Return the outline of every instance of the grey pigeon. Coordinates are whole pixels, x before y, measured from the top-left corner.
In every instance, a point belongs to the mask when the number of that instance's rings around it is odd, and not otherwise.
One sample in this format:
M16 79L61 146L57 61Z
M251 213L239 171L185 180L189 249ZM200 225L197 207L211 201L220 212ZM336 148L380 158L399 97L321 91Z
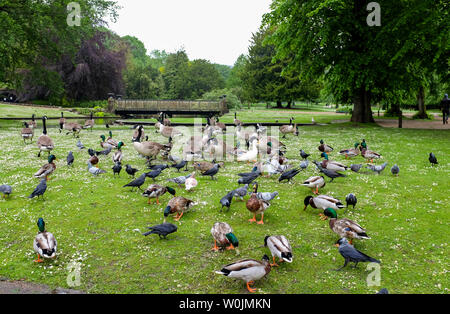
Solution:
M169 182L172 182L178 184L179 187L181 187L181 185L185 184L186 180L191 177L191 174L190 174L186 176L182 176L175 178L168 179Z
M85 149L85 146L81 143L80 139L79 141L78 139L77 146L80 150Z
M234 190L234 195L237 199L239 196L242 202L245 195L246 197L249 185L250 184L244 184L246 185L242 187Z
M384 288L380 290L377 294L389 294L389 293L388 289Z
M352 205L354 209L357 203L357 199L355 195L351 193L352 194L347 195L346 197L347 209L349 205Z
M308 160L304 160L306 161L302 161L300 164L300 168L303 170L306 170L307 169L309 165L309 161Z
M232 201L235 191L231 191L220 200L220 204L222 205L221 212L223 209L223 207L227 207L227 208L229 211Z
M210 176L214 181L214 177L219 171L220 166L219 164L215 164L212 168L203 173L202 172L202 176Z
M169 223L165 223L151 227L146 228L151 230L150 231L142 234L145 236L147 236L153 234L157 234L160 238L160 240L162 236L165 240L167 236L168 235L177 231L177 226Z
M186 166L186 169L184 170L188 171L187 168L187 166L188 162L184 160L180 162L180 163L170 166L177 169L179 173L181 171L179 170Z
M107 173L106 172L106 171L99 168L95 167L89 162L88 163L88 170L92 175L97 176L101 174Z
M379 174L385 169L388 163L386 161L384 164L380 165L367 165L367 168L371 169L373 171L378 173Z
M268 192L258 192L256 193L256 197L261 200L268 202L272 201L273 199L279 195L280 194L276 191L272 193Z
M238 183L239 185L244 184L249 184L251 183L258 178L261 174L260 170L255 172L251 172L253 173L242 176L242 174L238 174L241 176L238 181Z
M67 159L67 165L69 166L73 165L74 159L74 157L72 152L71 150L68 154Z
M104 155L106 156L110 154L112 150L112 146L108 146L105 150L101 151L98 151L94 153L98 156L100 155Z
M356 173L360 171L360 169L364 166L361 164L352 164L350 167L350 168L353 172L357 172Z
M346 238L340 238L336 244L340 245L339 246L339 253L343 256L345 260L345 264L340 268L335 271L339 271L342 269L347 266L348 262L352 262L356 263L354 268L356 268L358 263L361 262L367 262L380 263L380 261L370 257L354 248L353 246L349 244Z
M47 188L47 179L44 177L32 193L28 198L32 198L31 199L35 197L43 196Z
M3 195L3 198L9 197L12 192L12 187L9 185L1 185L0 188L0 193L4 194Z
M400 171L400 170L397 164L395 164L391 169L391 173L396 176L398 176L398 175Z
M138 178L134 180L126 185L122 186L125 187L132 187L132 190L130 191L133 191L135 187L142 191L141 186L144 184L147 177L147 173L144 173Z
M431 164L436 164L437 166L438 162L436 156L435 157L434 153L430 153L429 158L429 160Z

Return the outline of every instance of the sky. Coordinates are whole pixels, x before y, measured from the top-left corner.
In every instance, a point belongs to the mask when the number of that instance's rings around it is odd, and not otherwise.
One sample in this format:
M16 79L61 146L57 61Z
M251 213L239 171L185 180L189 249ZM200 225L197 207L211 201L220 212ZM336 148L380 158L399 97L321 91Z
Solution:
M149 52L156 49L171 52L184 48L191 60L198 59L205 59L215 63L233 65L240 54L247 54L251 35L257 31L261 24L263 14L269 12L270 0L116 0L121 7L118 19L116 23L109 22L109 27L120 36L130 35L136 37L142 41Z

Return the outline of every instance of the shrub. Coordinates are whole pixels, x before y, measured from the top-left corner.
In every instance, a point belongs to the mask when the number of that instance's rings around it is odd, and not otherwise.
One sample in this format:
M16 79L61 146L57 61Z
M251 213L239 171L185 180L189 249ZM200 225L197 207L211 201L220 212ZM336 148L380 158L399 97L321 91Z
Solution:
M228 109L240 109L242 105L242 104L237 96L233 93L231 89L217 89L203 94L202 99L203 100L219 101L219 98L224 95L226 95L226 97Z

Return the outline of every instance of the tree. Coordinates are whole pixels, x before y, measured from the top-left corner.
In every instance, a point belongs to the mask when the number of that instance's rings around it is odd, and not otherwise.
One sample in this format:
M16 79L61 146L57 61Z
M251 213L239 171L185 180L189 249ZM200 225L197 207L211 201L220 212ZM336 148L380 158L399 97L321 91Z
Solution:
M221 89L225 87L225 82L221 75L217 69L218 68L207 60L199 59L191 62L188 70L188 74L190 86L191 94L190 98L199 98L205 93L215 89Z
M192 96L191 90L189 84L189 60L187 54L183 49L179 51L168 55L162 76L166 87L165 91L164 98L169 99L188 99Z
M419 59L418 55L402 53L398 54L410 33L410 27L414 27L417 32L404 50L410 52L413 48L412 43L423 42L427 39L439 42L440 48L433 51L433 60L439 54L443 54L445 45L448 52L448 31L438 35L436 25L442 29L448 29L448 17L446 25L441 23L442 18L433 19L436 15L435 9L442 14L448 14L448 5L443 1L423 0L405 1L380 1L382 10L381 26L369 26L367 20L371 12L367 11L369 0L304 0L300 1L286 0L275 0L271 6L271 12L265 15L263 25L273 27L276 31L269 37L269 42L275 45L277 49L276 59L282 59L293 55L292 61L287 67L286 71L299 71L304 78L324 77L334 96L338 101L353 102L354 108L351 120L355 122L373 122L371 102L383 99L383 95L389 92L394 95L396 90L405 88L401 82L406 76L406 64L415 62ZM408 20L408 16L420 16L420 20L434 23L432 28L423 23L416 23L416 20Z

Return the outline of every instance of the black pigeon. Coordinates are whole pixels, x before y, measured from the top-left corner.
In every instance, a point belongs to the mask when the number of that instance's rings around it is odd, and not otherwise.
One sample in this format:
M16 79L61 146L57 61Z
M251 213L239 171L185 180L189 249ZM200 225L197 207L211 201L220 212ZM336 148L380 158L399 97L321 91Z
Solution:
M42 196L42 198L47 188L47 179L45 178L44 177L32 193L28 198L33 199L31 198Z
M223 210L224 206L225 208L226 206L229 211L232 201L232 200L234 196L235 192L234 190L230 192L220 200L220 204L222 205L222 209L220 210Z
M354 209L357 203L357 199L355 195L351 193L352 194L347 195L346 199L347 207L347 209L349 205L352 205Z
M146 174L146 176L153 179L154 182L155 180L155 178L159 176L161 174L162 170L161 169L158 169L154 170Z
M145 182L147 175L146 173L145 173L140 176L140 177L135 180L134 180L128 184L122 187L132 187L132 192L136 186L137 187L142 191L141 187Z
M67 159L67 165L69 166L73 165L74 161L74 157L72 152L71 150L68 154Z
M239 185L244 184L250 184L259 177L260 173L258 170L258 173L254 173L253 175L245 176L241 176L243 177L239 178L238 183Z
M139 170L131 167L131 166L127 164L126 167L126 172L131 176L135 177L136 172L140 171Z
M280 177L279 180L279 182L281 182L285 180L288 180L288 182L296 176L302 170L300 170L296 168L283 173Z
M179 170L186 166L186 169L184 170L188 171L187 166L188 162L184 160L180 162L180 163L170 166L177 169L178 171L179 172L181 171Z
M391 169L391 173L396 176L398 176L398 175L400 171L400 169L396 163Z
M349 244L346 238L340 238L336 244L337 245L339 245L339 253L343 256L345 260L345 264L340 268L335 271L339 271L342 269L347 266L348 262L353 262L355 263L355 267L356 269L358 263L361 262L367 262L380 263L380 261L370 257L354 248L353 246Z
M152 230L150 231L142 234L145 236L147 236L151 234L155 234L159 235L160 239L163 237L165 240L167 236L168 235L177 231L177 226L169 223L165 223L151 227L146 228Z
M314 162L318 168L320 172L324 173L327 177L331 178L330 184L332 182L333 182L334 179L340 177L346 177L346 175L340 173L333 170L326 169L321 166L319 162L314 161Z
M310 155L311 154L307 154L304 150L300 150L300 156L304 159L306 160Z
M119 162L116 162L114 166L112 167L113 173L113 175L118 174L119 178L120 177L120 173L122 169L122 167L121 162L117 161Z
M389 294L389 293L388 289L384 288L380 290L377 294Z
M96 153L93 149L89 148L88 151L88 153L91 157L96 155Z
M202 172L202 176L211 176L211 180L212 178L214 181L214 177L219 171L220 166L219 164L215 164L213 168L210 169L203 173Z
M435 157L434 153L430 153L429 158L429 160L431 164L436 164L437 166L438 162L436 156Z
M149 169L154 170L160 170L162 171L170 167L166 164L161 164L163 165L157 165L149 166Z

